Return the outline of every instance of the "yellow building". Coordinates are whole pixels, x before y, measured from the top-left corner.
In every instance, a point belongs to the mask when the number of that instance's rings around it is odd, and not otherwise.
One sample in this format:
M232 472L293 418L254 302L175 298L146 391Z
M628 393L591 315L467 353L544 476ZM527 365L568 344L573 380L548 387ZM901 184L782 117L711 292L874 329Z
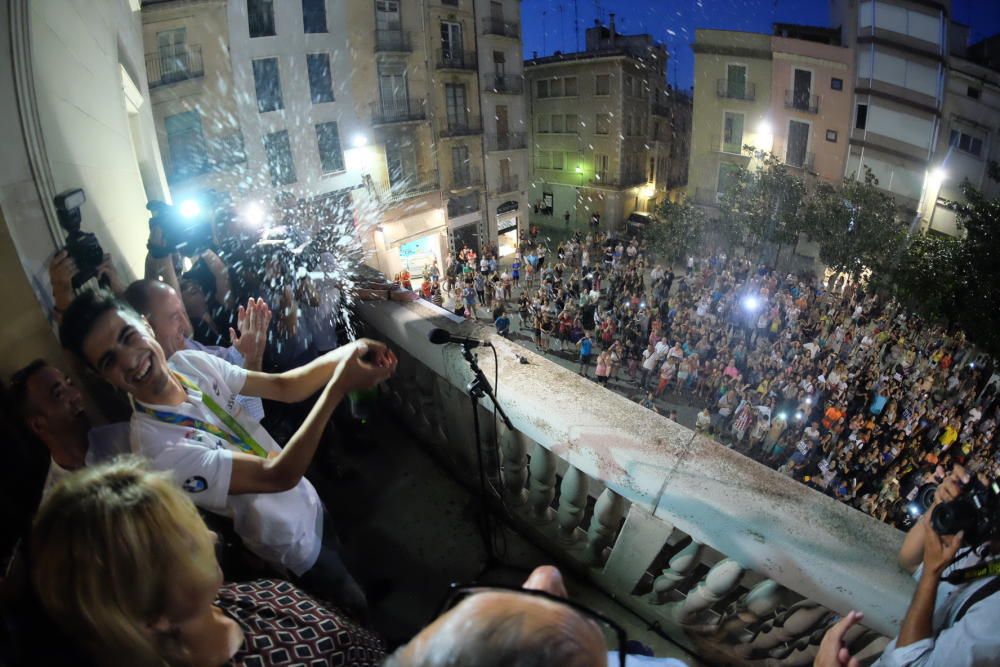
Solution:
M773 130L769 118L772 89L772 62L771 39L769 35L731 31L698 29L692 47L695 54L695 65L690 163L688 178L688 196L701 205L714 206L718 200L718 193L724 189L728 173L748 164L751 158L742 151L745 144L766 151L772 150Z
M615 30L613 18L609 26L598 25L586 31L586 51L533 58L525 62L525 75L528 85L532 123L531 201L560 220L568 213L572 222L585 223L597 212L603 229L619 227L633 211L649 211L658 199L666 195L669 176L671 110L666 79L667 52L648 35L622 35Z

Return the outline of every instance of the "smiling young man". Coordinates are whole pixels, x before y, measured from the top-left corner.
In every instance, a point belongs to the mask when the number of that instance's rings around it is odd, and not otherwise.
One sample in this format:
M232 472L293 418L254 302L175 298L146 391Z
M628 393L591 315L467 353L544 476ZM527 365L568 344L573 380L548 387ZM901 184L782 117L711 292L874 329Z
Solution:
M168 471L199 507L232 518L235 529L250 550L275 567L295 574L303 587L358 614L365 614L365 598L336 553L334 534L324 523L325 512L314 487L304 478L326 424L338 403L352 390L370 389L393 374L397 358L381 343L364 339L333 351L300 368L277 375L248 371L202 351L180 350L168 360L149 327L132 309L105 292L81 293L65 311L59 333L63 345L109 383L131 395L135 410L131 425L132 451L149 459L153 468ZM322 392L306 419L283 449L235 400L239 394L292 403L304 400L318 391Z

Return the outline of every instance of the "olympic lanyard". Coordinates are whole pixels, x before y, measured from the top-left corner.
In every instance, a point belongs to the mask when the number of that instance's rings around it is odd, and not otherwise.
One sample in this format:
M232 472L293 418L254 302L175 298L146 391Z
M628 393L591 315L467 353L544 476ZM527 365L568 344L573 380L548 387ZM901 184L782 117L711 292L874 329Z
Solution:
M192 417L167 411L152 409L135 401L136 409L162 422L200 429L221 438L248 454L252 454L262 458L267 458L268 452L255 440L251 434L205 392L201 391L197 385L179 373L174 373L175 377L188 389L201 393L203 404L231 430L227 431L217 426Z

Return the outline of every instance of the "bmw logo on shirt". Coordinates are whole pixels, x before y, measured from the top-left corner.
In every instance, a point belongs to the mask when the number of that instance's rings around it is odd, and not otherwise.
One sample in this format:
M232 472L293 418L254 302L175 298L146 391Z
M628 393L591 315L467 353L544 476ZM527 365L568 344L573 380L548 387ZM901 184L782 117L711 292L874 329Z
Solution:
M183 490L189 493L199 493L205 491L208 487L207 482L204 477L198 476L194 476L186 479L182 485Z

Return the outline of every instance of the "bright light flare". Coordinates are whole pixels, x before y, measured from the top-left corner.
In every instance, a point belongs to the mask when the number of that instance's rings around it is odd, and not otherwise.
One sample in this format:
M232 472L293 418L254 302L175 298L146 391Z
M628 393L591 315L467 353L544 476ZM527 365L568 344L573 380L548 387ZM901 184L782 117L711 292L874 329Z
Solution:
M750 295L746 297L742 300L742 305L745 310L752 313L758 311L761 305L760 299L755 296Z
M179 206L180 214L185 218L193 218L201 213L201 207L198 202L192 199L186 199L181 202Z
M357 148L364 147L368 143L368 139L363 133L357 133L352 138L352 145Z
M265 212L262 206L257 202L250 202L243 208L242 215L244 221L251 226L258 227L264 222Z

